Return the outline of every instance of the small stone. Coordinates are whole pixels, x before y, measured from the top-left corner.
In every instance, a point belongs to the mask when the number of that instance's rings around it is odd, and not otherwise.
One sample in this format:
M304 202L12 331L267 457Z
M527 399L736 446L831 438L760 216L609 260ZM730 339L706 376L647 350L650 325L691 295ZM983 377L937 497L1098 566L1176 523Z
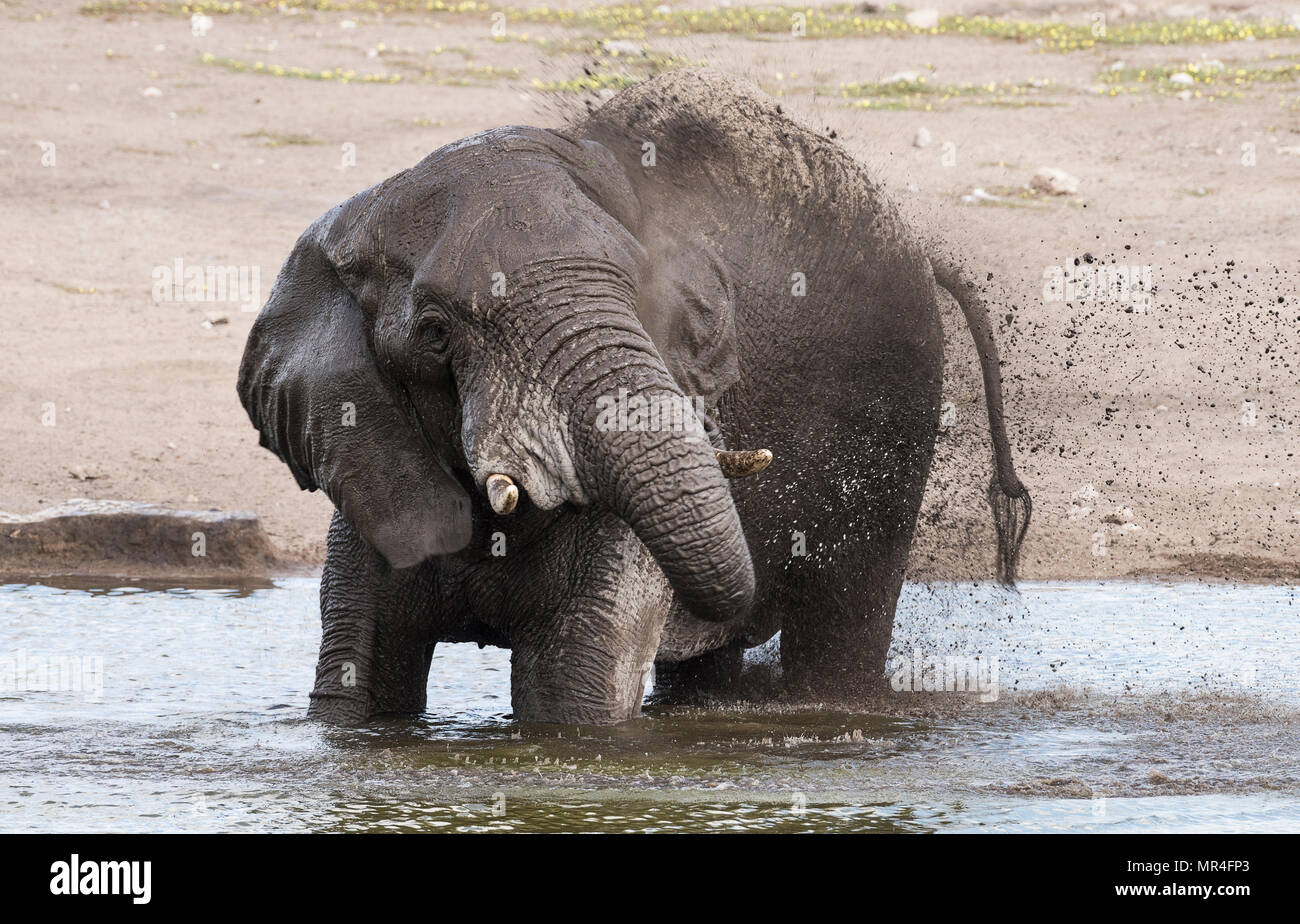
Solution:
M339 22L339 27L342 29L352 29L356 28L356 22L349 19L345 19Z
M1189 74L1185 72L1179 72L1172 75L1168 78L1169 83L1179 86L1191 86L1195 84L1195 79Z
M911 71L898 72L882 81L883 84L906 83L916 83L919 79L919 72Z
M214 326L229 324L229 319L226 314L218 312L207 312L205 316L204 324L209 327Z
M636 42L625 40L608 40L603 43L603 49L612 55L619 55L636 56L641 54L642 50L641 46Z
M162 92L159 88L150 86L141 90L141 95L148 98L157 97L161 97Z
M1072 195L1078 192L1080 182L1078 178L1071 175L1060 169L1048 167L1041 167L1032 177L1029 184L1031 189L1051 195Z
M918 29L931 29L937 27L939 20L939 14L937 10L931 9L921 9L912 11L906 14L905 21L908 25Z
M918 148L924 148L930 145L932 140L930 132L924 127L920 127L914 136L913 145Z

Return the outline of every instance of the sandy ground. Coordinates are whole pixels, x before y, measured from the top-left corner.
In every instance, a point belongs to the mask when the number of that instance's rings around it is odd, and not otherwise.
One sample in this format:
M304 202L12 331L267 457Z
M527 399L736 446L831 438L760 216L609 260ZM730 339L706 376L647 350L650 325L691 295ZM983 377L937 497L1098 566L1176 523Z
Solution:
M957 250L1002 292L999 323L1018 466L1036 501L1023 574L1043 578L1165 573L1289 579L1300 569L1300 495L1295 469L1298 427L1300 89L1300 39L1099 46L1060 54L1031 41L955 35L806 38L712 33L635 39L655 52L735 72L757 82L815 127L830 129L879 177L923 233ZM594 73L645 73L597 50L609 33L588 25L515 22L495 41L489 12L379 12L373 3L333 12L302 10L221 13L197 36L188 16L150 10L87 16L70 0L0 2L0 422L0 510L27 514L71 497L122 498L179 507L253 510L290 560L319 562L330 502L299 491L285 466L259 447L233 389L244 337L296 235L330 205L410 164L438 146L484 128L514 122L558 124L556 109L594 94L545 92L534 81L570 81ZM983 411L968 337L950 318L951 414L913 563L916 575L955 574L989 565L986 548L970 563L961 526L974 523L989 536L983 504ZM1156 292L1145 312L1124 301L1045 300L1044 272L1080 258L1149 267ZM249 300L155 299L155 267L238 265L261 274ZM1181 86L1159 81L1103 83L1103 75L1216 61L1247 80ZM883 89L868 108L840 95L840 84L878 83L905 71L960 92L909 96ZM1051 10L1024 4L942 3L936 7L1041 23ZM1024 187L1041 166L1061 168L1079 179L1077 195L1035 196ZM1167 9L1175 15L1293 15L1283 6ZM1112 29L1167 6L1127 4L1108 10ZM356 72L349 81L294 77L290 68ZM1091 5L1059 6L1064 22L1089 22ZM977 188L997 199L966 201ZM932 143L913 145L923 127Z

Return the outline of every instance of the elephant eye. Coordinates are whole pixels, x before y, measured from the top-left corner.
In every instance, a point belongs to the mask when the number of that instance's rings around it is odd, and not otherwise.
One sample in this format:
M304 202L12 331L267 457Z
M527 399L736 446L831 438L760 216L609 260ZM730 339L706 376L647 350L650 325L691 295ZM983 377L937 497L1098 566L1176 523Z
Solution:
M439 354L445 353L449 344L449 336L447 328L440 320L429 320L422 327L421 334L424 344L430 349Z
M420 321L420 340L425 347L440 355L446 352L451 338L447 330L446 322L436 316L431 317L427 316Z

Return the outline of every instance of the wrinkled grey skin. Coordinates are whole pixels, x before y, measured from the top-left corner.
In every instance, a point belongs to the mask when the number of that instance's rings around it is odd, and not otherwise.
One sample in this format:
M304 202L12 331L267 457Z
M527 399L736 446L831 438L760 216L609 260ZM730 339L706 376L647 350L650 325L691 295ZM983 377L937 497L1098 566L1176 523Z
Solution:
M1011 467L1002 421L997 359L983 305L953 270L930 260L852 159L740 85L703 71L681 71L629 89L564 133L517 126L488 131L447 147L323 215L298 241L249 337L238 384L241 398L266 446L286 461L303 488L324 490L336 505L321 588L323 637L310 716L340 724L423 710L431 654L437 641L471 641L511 648L513 711L520 720L607 724L635 717L653 664L670 693L724 687L737 676L741 652L780 631L785 681L800 693L854 694L878 684L937 429L941 382L940 285L957 294L981 349L998 465L992 499L1002 505L1003 562L1011 567L1022 530L1004 525L1008 498L1029 499ZM629 394L701 397L705 414L669 431L601 427L598 398ZM713 454L722 446L772 449L771 469L746 481L726 481ZM508 474L521 489L519 508L510 516L495 515L483 491L490 474ZM791 554L801 533L806 555Z

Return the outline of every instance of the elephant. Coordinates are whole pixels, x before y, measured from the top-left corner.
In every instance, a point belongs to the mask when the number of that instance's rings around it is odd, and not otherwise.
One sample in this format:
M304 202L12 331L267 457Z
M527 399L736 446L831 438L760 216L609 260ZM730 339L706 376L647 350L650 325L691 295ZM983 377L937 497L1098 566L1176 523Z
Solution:
M424 711L431 659L437 642L473 642L511 649L512 716L519 721L610 726L639 716L649 679L669 700L733 688L746 650L779 635L783 685L797 695L853 697L880 689L894 616L939 428L943 355L940 290L959 303L980 357L995 464L988 496L996 519L998 575L1012 582L1031 502L1013 467L1003 414L1000 365L984 298L953 260L929 255L864 168L831 138L805 128L744 82L706 70L684 69L646 79L577 116L562 130L507 125L454 142L326 212L297 241L249 333L237 392L261 439L306 490L323 490L335 506L320 587L322 640L308 717L342 726Z

